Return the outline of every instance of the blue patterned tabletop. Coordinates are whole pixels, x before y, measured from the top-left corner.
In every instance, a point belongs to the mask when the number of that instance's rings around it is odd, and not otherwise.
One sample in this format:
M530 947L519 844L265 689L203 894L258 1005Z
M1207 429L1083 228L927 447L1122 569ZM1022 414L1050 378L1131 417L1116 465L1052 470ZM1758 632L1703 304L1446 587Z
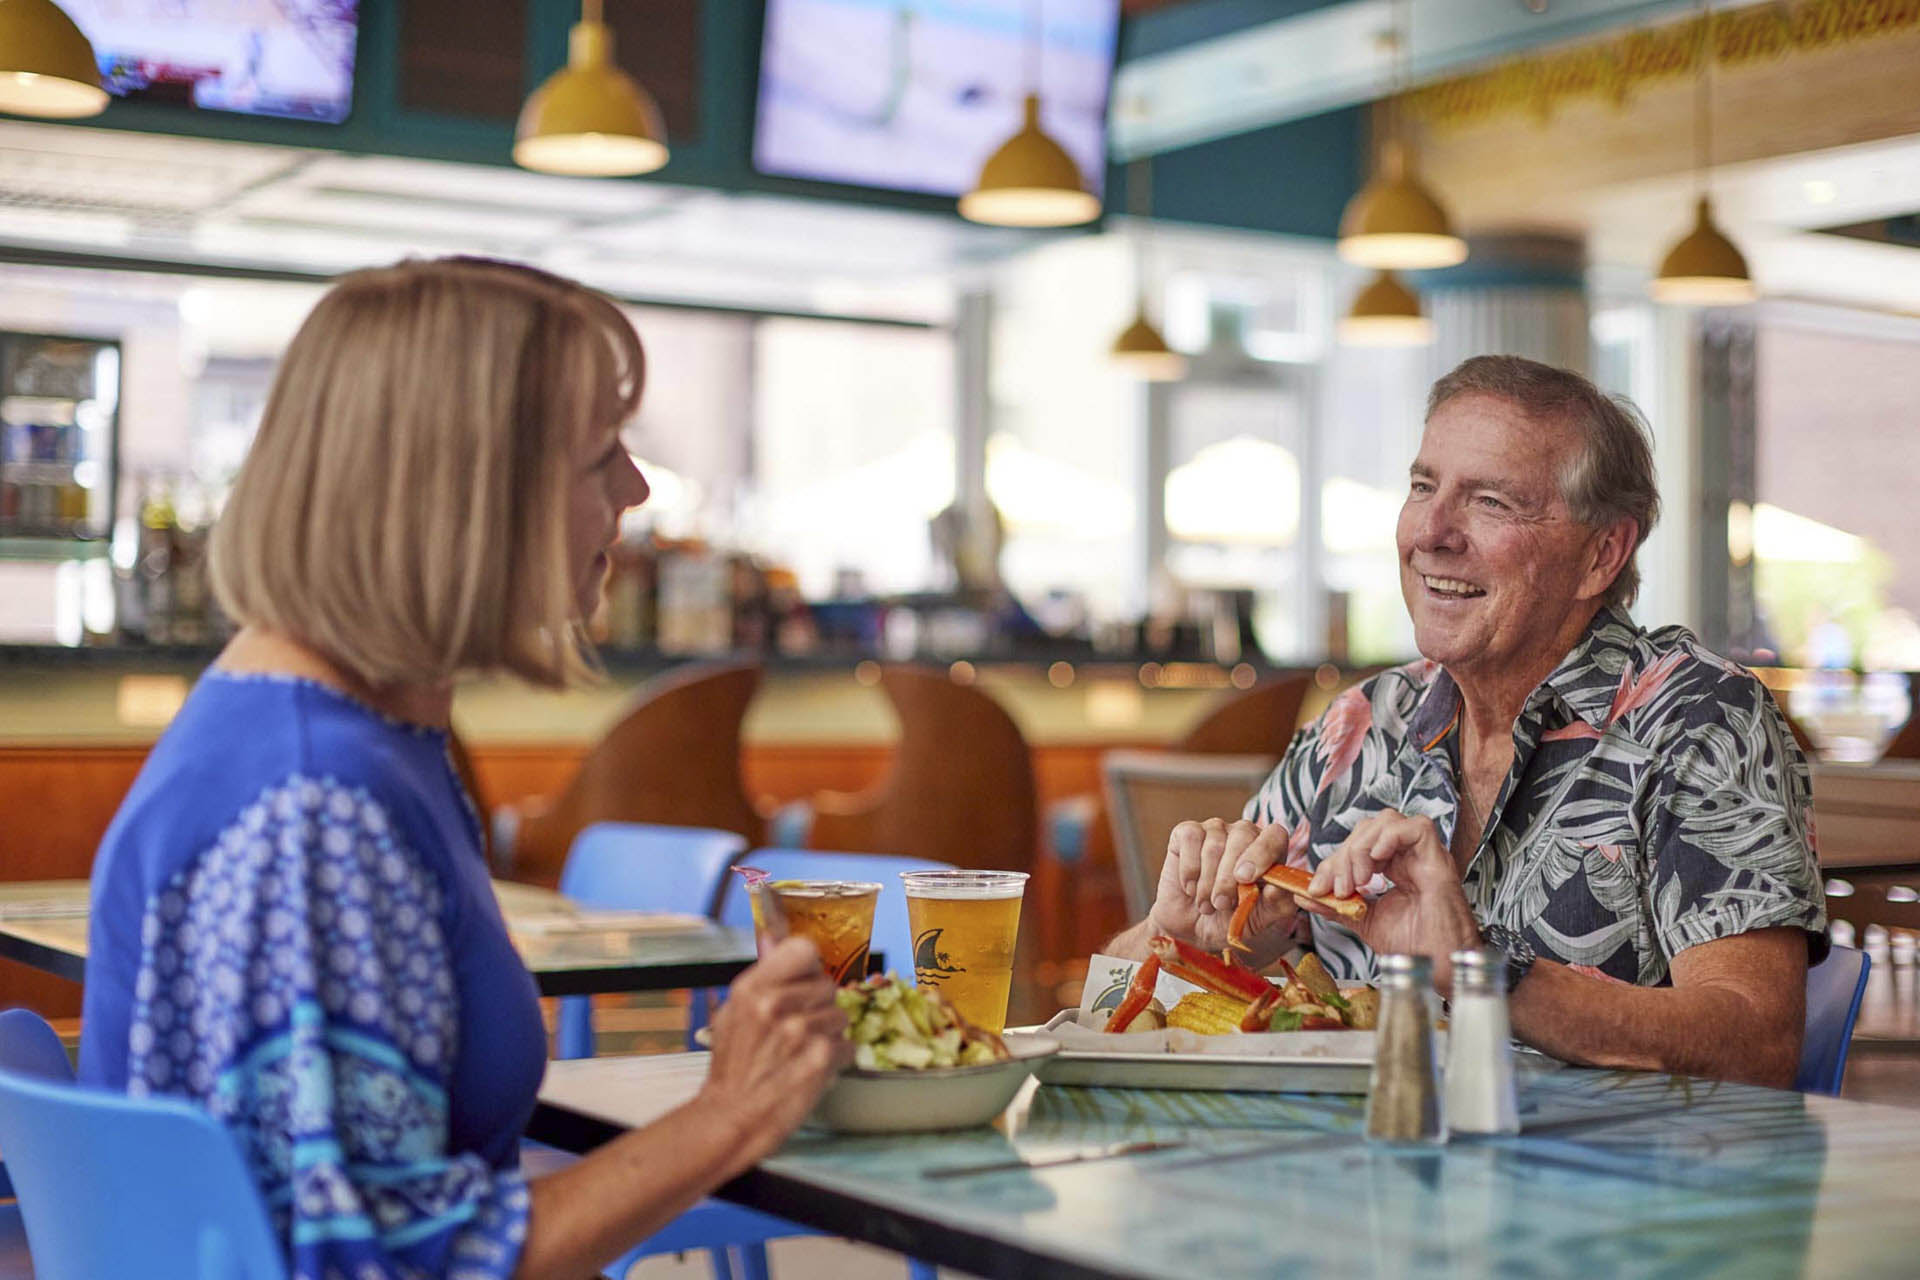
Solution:
M1568 1069L1528 1075L1522 1087L1523 1134L1410 1153L1368 1144L1361 1136L1361 1097L1056 1087L1030 1088L994 1128L909 1136L848 1136L803 1130L727 1196L979 1274L1198 1277L1771 1276L1909 1276L1920 1274L1920 1112L1663 1075ZM928 1180L926 1169L1061 1154L1122 1141L1177 1140L1175 1148L1116 1159ZM654 1068L578 1063L623 1095ZM579 1106L574 1110L616 1118L621 1107Z

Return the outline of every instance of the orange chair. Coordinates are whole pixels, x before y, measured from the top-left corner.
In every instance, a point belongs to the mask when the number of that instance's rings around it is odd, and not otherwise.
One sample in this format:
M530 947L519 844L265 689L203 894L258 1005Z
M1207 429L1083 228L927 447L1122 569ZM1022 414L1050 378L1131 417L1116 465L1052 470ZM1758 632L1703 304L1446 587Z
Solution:
M875 787L857 794L822 792L814 796L807 845L811 848L906 855L974 869L1032 870L1037 840L1036 786L1030 750L1016 724L992 697L976 687L955 683L944 671L906 666L883 666L880 681L898 716L901 732L887 776Z
M1263 683L1220 703L1169 749L1190 754L1260 755L1283 756L1297 729L1300 712L1311 684L1311 677L1304 674Z
M747 796L741 774L741 724L763 674L759 664L691 664L648 682L636 695L625 714L585 758L572 782L556 797L524 802L496 824L496 839L511 845L504 858L511 878L556 885L575 835L594 822L619 822L714 828L739 833L753 847L763 842L764 821Z
M1043 920L1041 945L1044 961L1071 970L1125 922L1124 891L1112 823L1099 795L1070 796L1049 806L1045 821L1046 857L1051 865L1045 880L1056 883L1065 902L1052 908ZM1187 754L1281 758L1297 729L1301 710L1311 686L1311 676L1304 674L1264 682L1247 691L1229 695L1167 750Z

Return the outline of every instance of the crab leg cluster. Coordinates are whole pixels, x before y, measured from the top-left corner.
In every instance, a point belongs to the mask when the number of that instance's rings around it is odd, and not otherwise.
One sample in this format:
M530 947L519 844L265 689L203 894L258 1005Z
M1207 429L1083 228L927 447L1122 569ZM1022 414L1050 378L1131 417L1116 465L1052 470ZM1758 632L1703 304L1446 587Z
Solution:
M1241 1025L1241 1031L1266 1030L1273 1007L1278 1000L1282 989L1233 959L1223 958L1166 935L1156 935L1149 940L1149 957L1137 968L1127 993L1106 1024L1108 1032L1123 1032L1152 999L1159 974L1165 972L1214 993L1247 1003L1248 1008Z

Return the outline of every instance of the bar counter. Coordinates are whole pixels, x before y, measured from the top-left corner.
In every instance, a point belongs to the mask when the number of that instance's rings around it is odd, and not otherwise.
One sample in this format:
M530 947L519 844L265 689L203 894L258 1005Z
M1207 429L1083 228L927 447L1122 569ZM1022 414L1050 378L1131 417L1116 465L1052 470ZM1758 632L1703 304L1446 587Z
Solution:
M873 659L850 654L803 657L728 655L698 658L603 652L606 679L599 685L558 694L534 690L507 678L468 682L456 692L455 726L469 745L591 743L599 738L646 679L690 662L752 660L764 662L766 676L743 725L747 743L884 744L896 733L891 710L872 680ZM1104 656L1064 651L915 660L956 668L959 679L973 679L1003 704L1032 746L1071 743L1146 744L1173 740L1234 687L1281 673L1278 668ZM0 744L64 745L143 744L156 737L187 688L218 652L214 648L0 646ZM1315 714L1328 695L1316 687L1305 714Z

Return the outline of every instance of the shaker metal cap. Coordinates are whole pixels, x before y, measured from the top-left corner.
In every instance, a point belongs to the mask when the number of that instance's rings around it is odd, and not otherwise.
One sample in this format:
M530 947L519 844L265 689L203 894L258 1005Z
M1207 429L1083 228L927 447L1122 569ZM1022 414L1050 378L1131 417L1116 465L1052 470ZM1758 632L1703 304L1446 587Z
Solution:
M1378 977L1381 986L1407 987L1430 983L1432 966L1429 957L1404 954L1389 954L1378 958Z
M1456 990L1491 991L1504 989L1507 959L1503 952L1489 947L1475 947L1452 952L1450 957Z

